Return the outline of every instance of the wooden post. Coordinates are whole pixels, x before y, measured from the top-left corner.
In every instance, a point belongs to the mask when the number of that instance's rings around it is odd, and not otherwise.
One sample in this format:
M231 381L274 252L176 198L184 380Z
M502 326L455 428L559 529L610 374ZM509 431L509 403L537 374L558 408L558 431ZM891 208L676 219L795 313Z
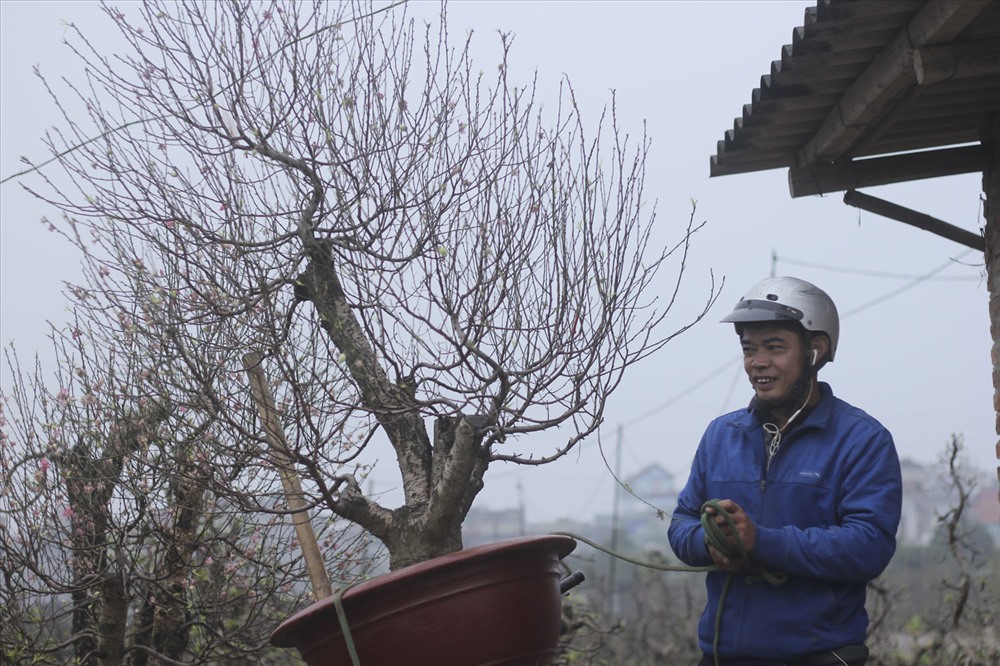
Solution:
M853 190L848 190L844 196L844 203L873 213L885 217L899 221L929 232L979 251L985 251L984 238L980 235L953 225L923 213Z
M314 596L318 600L332 596L332 591L323 560L308 512L305 508L304 495L290 455L286 438L278 416L273 397L261 366L261 356L254 351L244 355L242 361L251 383L251 393L264 427L265 433L271 448L293 522L313 588Z
M984 172L983 188L986 198L985 207L985 258L989 296L990 327L993 343L991 356L992 360L994 395L994 405L997 416L996 431L1000 436L1000 113L994 113L986 129L983 142L989 150L991 160ZM1000 439L996 445L996 456L998 460L997 475L1000 481ZM1000 501L1000 491L998 491L998 501Z

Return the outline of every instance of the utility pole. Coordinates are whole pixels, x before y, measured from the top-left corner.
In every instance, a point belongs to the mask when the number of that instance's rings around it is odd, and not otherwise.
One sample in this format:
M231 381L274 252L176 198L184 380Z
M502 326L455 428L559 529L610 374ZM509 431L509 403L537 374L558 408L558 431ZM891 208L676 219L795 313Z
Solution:
M526 511L524 498L523 485L522 480L519 475L517 483L519 514L519 536L524 536L526 533Z
M623 438L623 426L619 424L617 430L617 437L614 474L615 478L613 501L611 541L610 549L613 553L617 553L619 545L619 534L621 479L621 465ZM608 589L609 611L610 617L615 617L619 611L619 602L616 581L616 569L617 557L611 555L609 561Z

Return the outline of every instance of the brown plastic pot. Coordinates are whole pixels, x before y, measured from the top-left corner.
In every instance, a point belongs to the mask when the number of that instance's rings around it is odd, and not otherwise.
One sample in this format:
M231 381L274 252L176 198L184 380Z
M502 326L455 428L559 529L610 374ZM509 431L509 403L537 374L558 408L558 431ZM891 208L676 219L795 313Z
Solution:
M576 541L567 536L550 535L512 539L449 554L383 575L350 588L341 599L361 666L542 666L549 663L557 650L561 614L560 561L575 548ZM282 623L271 636L271 645L296 648L309 666L352 666L332 596L305 608Z

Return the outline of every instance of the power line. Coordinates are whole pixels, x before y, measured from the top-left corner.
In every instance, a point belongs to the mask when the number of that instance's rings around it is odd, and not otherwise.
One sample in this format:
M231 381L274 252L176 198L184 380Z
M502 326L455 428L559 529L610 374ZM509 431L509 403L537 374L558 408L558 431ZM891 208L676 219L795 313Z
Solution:
M719 409L720 413L730 404L737 387L740 379L744 374L742 368L734 367L735 371L728 391Z
M874 271L855 271L833 267L826 267L832 270L837 270L841 272L852 272L899 279L910 279L908 283L879 297L841 314L840 318L845 319L891 299L927 281L934 279L937 274L960 260L973 251L971 249L923 274L908 276L887 273L881 274ZM619 438L625 429L663 411L734 366L741 356L735 356L699 379L691 385L659 405L618 426ZM619 486L654 509L661 510L637 495L619 478L619 474L612 469L606 457L600 431L597 432L598 448L606 468ZM785 263L822 269L823 265L784 259ZM585 506L590 507L597 495L599 490L595 488ZM726 401L730 398L736 385L738 374L731 384ZM778 260L777 254L772 254L772 271ZM601 475L601 487L606 477Z
M910 282L875 299L844 313L840 318L846 318L850 316L861 312L893 298L917 286L922 283L931 279L938 273L953 265L954 261L962 258L974 250L969 249L954 260L950 260L942 264L929 272L915 278Z
M644 413L622 424L622 428L632 426L641 421L660 412L691 393L713 379L724 371L733 367L733 365L741 357L737 356L727 361L722 365L704 376L687 388L672 397L663 403Z
M840 318L845 319L891 299L923 283L932 279L939 273L974 251L970 249L925 273L908 277L910 282L879 297L841 314ZM623 428L632 426L663 411L715 378L723 372L733 366L741 357L735 356L698 380L693 384L659 405L622 424ZM796 263L786 259L781 260L787 263ZM806 265L804 261L796 265ZM776 260L778 255L773 255Z
M917 280L921 281L931 279L935 281L975 281L982 280L981 276L971 276L967 275L955 276L938 276L930 277L923 275L896 273L866 269L859 269L835 266L820 263L808 262L773 255L774 262L781 261L790 265L847 274L852 274L891 279ZM951 266L958 262L959 257L949 262L946 266Z

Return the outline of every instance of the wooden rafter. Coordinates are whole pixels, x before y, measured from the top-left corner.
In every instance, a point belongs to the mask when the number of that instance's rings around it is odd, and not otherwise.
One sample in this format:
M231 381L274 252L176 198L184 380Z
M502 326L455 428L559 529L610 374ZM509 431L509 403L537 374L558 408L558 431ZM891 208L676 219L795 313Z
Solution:
M1000 75L1000 39L993 39L924 47L916 50L913 63L917 85L924 86L934 84L949 80L957 80L974 77Z
M989 163L989 152L981 146L967 146L936 150L830 164L817 164L801 168L790 168L788 176L790 193L793 198L797 197L838 192L852 189L967 173L982 172Z
M819 130L801 149L798 156L799 167L833 162L848 152L874 123L889 110L906 87L915 85L914 51L924 46L951 41L976 18L992 4L989 0L967 0L960 2L945 0L934 0L926 4L913 19L852 83L830 111Z

